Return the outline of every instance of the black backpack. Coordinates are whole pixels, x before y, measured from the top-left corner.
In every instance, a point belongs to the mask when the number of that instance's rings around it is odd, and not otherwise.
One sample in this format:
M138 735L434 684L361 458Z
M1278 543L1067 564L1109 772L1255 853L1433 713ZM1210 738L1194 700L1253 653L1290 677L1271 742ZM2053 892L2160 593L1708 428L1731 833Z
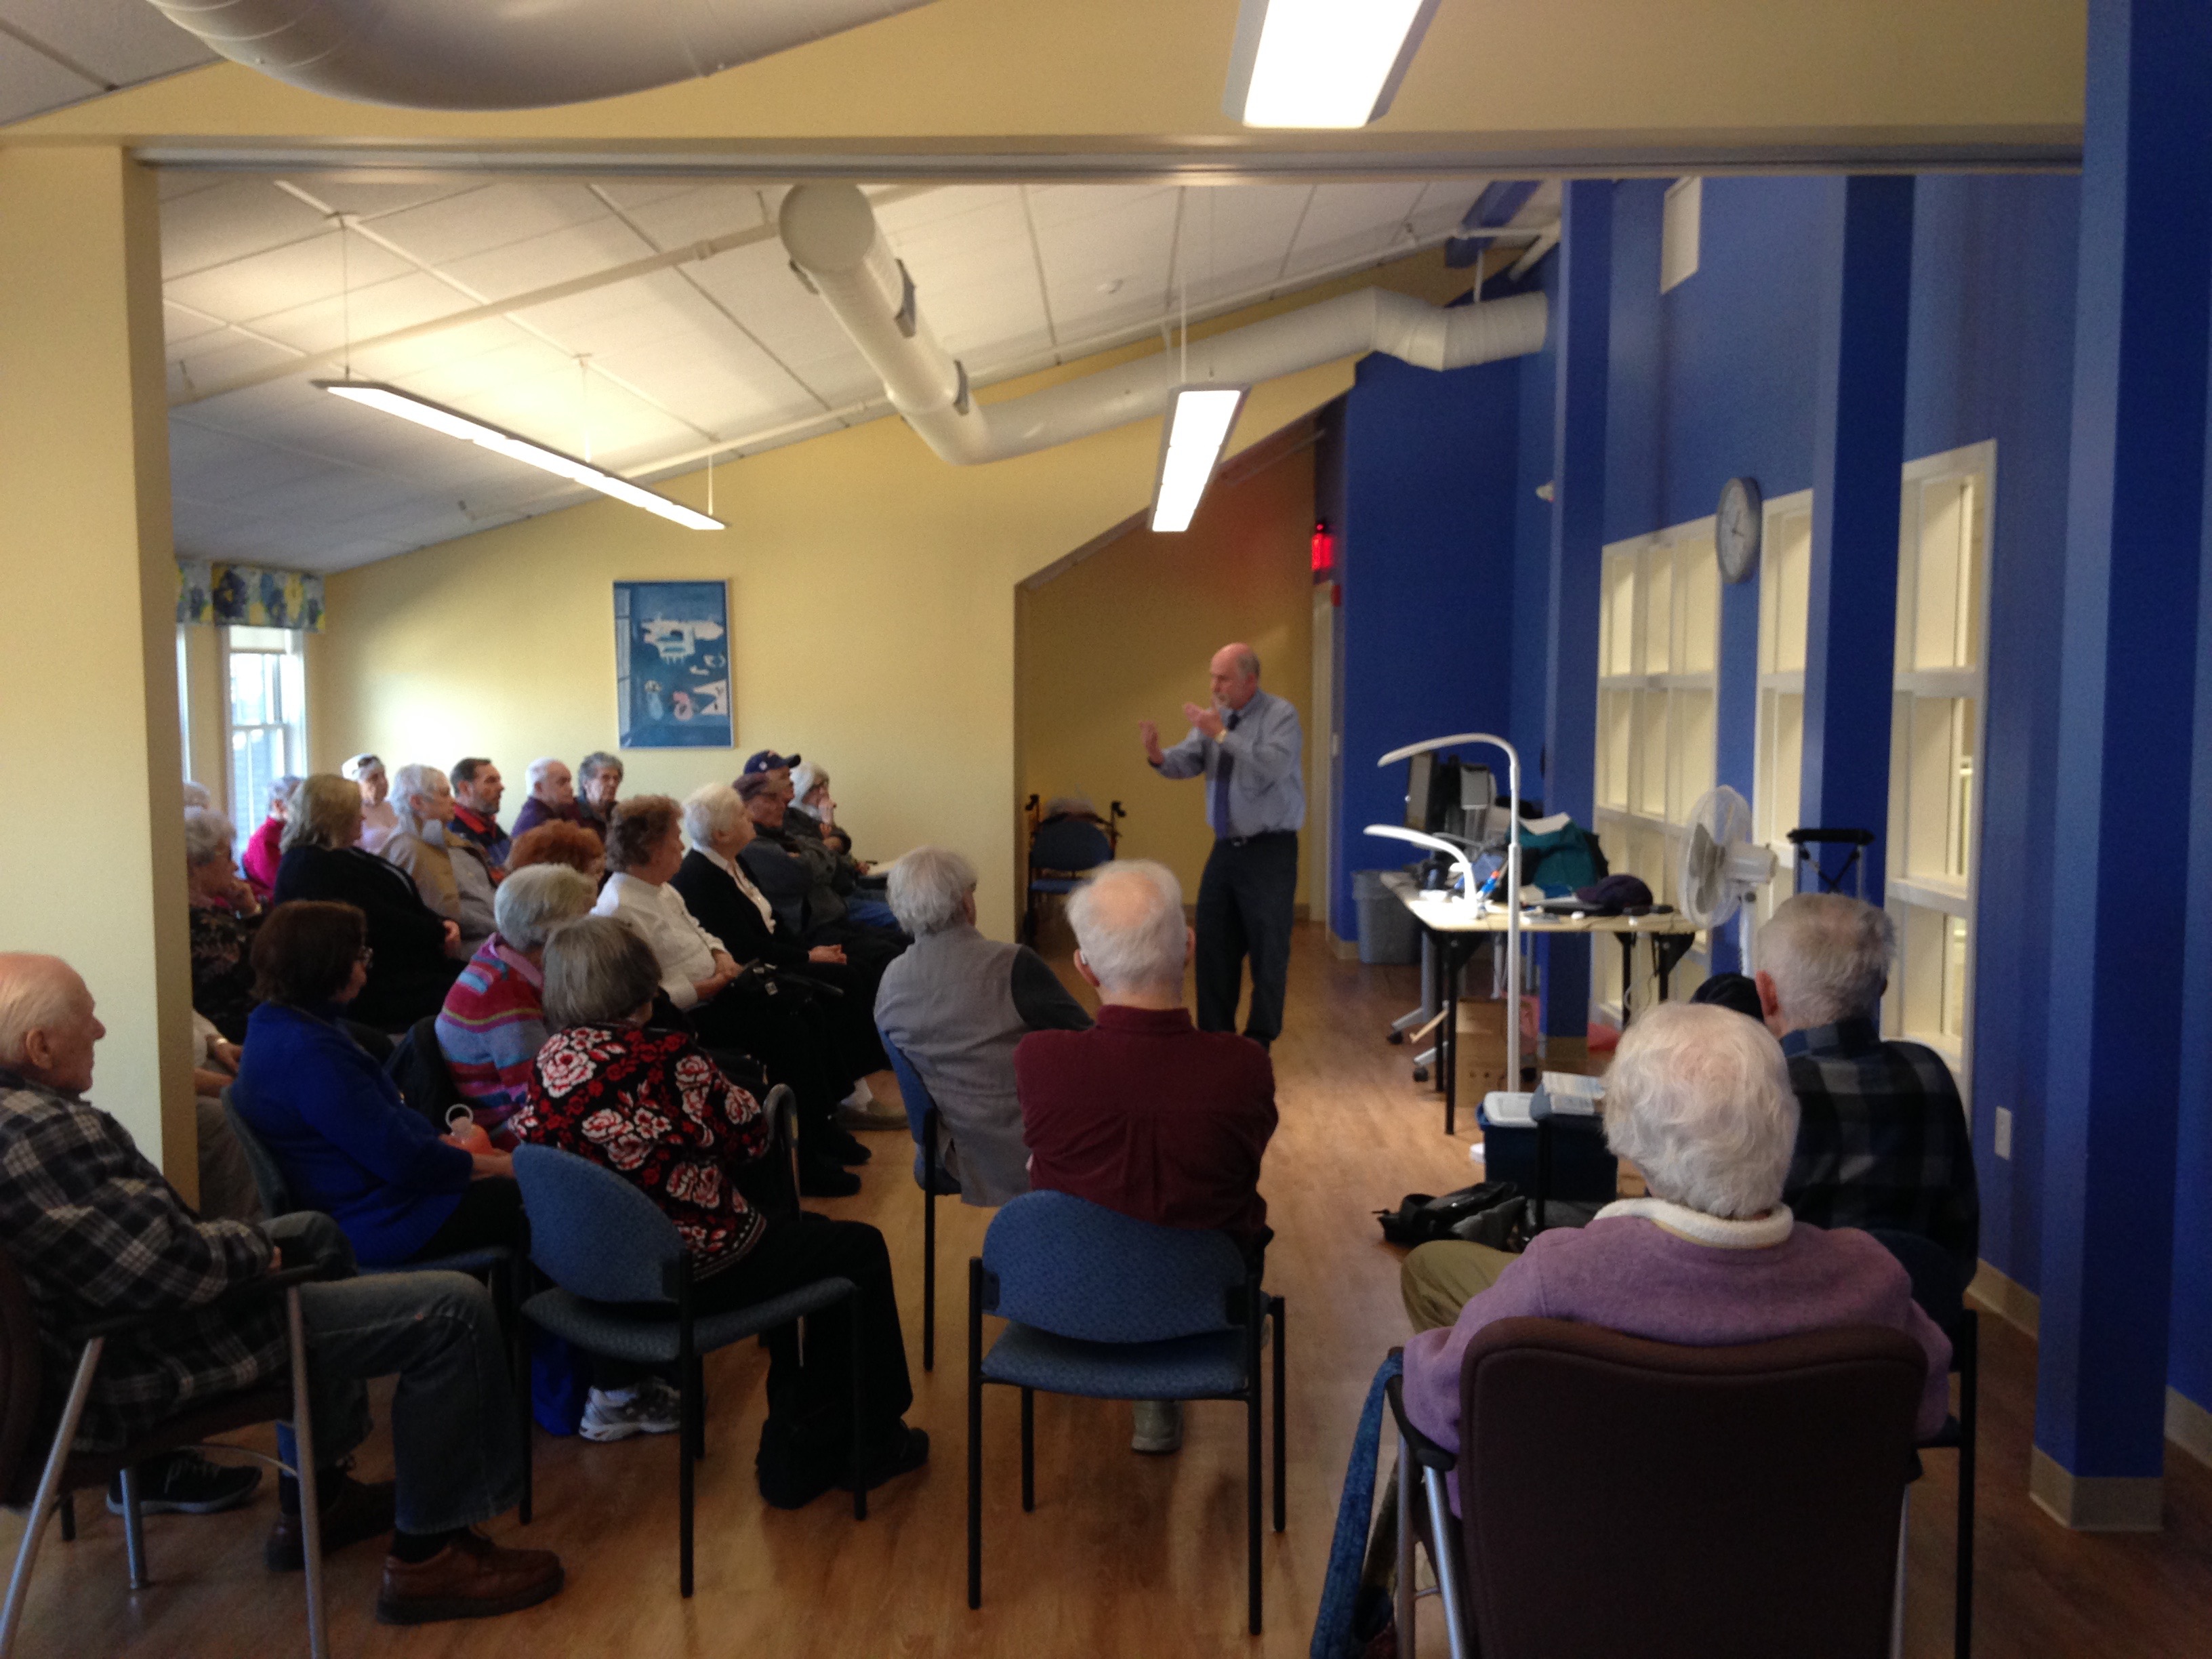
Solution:
M1484 1182L1441 1196L1408 1194L1396 1210L1375 1212L1387 1243L1408 1247L1443 1239L1458 1239L1510 1249L1526 1204L1518 1185L1510 1181Z

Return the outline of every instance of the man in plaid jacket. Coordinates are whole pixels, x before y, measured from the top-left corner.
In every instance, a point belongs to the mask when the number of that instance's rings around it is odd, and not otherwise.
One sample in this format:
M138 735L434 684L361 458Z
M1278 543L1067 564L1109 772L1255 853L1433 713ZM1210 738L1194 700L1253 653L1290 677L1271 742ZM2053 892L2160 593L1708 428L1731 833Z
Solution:
M302 1285L325 1552L394 1530L377 1609L384 1622L411 1623L499 1613L546 1600L562 1586L560 1561L547 1552L501 1550L474 1529L520 1498L522 1449L495 1315L483 1285L457 1273L356 1277L343 1236L326 1216L289 1215L264 1226L196 1217L114 1119L88 1103L96 1042L106 1034L84 981L58 957L0 953L0 1245L27 1285L42 1346L40 1452L51 1441L82 1352L71 1329L117 1315L173 1312L176 1317L110 1340L95 1371L76 1443L80 1451L113 1451L180 1410L286 1374L289 1341L279 1298L216 1299L291 1260L320 1264L326 1281ZM190 1456L146 1467L147 1508L203 1512L245 1502L258 1483L258 1472L221 1469ZM365 1379L398 1373L392 1413L398 1483L353 1483L337 1462L368 1432ZM266 1553L272 1568L297 1568L305 1553L297 1490L288 1476Z
M1969 1124L1945 1061L1923 1044L1881 1039L1880 1004L1896 946L1894 926L1883 910L1840 895L1800 894L1784 902L1757 934L1758 986L1767 1026L1780 1038L1800 1106L1800 1129L1784 1199L1798 1218L1818 1226L1895 1230L1922 1235L1942 1247L1954 1261L1962 1291L1977 1269L1979 1200Z

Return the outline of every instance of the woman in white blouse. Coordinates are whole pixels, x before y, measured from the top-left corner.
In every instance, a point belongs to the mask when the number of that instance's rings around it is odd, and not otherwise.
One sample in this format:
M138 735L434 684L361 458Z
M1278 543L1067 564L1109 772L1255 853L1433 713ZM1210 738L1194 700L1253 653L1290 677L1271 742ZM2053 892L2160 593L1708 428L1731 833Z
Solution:
M826 1020L798 990L757 974L744 974L721 940L702 926L671 881L685 861L679 807L670 797L647 794L621 802L608 828L605 851L610 874L593 913L623 921L649 945L661 970L661 988L706 1047L750 1054L773 1080L790 1085L800 1107L800 1189L808 1195L836 1196L857 1192L860 1181L842 1165L866 1162L868 1150L835 1122L835 1107L852 1082L842 1077Z

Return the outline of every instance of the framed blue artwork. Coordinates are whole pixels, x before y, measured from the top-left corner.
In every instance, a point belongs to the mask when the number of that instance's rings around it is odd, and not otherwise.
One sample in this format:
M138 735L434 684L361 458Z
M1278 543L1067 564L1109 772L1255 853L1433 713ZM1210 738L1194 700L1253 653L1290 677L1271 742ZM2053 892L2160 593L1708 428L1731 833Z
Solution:
M618 581L614 584L619 741L622 749L679 748L731 748L733 744L726 585L724 581Z

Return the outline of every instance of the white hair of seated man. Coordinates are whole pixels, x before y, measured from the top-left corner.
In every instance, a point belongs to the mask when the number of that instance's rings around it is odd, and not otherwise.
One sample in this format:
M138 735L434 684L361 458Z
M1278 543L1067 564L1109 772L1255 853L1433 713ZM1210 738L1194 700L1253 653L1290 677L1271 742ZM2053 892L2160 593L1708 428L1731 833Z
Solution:
M420 836L423 822L413 807L416 796L434 798L451 790L447 776L442 769L425 763L410 763L401 767L391 778L391 801L404 832Z
M1066 911L1084 963L1105 993L1138 992L1175 987L1178 999L1191 942L1178 879L1165 865L1148 860L1125 860L1105 865L1073 893Z
M1773 1000L1769 1007L1770 1028L1779 1032L1819 1027L1856 1017L1874 1017L1887 986L1888 969L1896 950L1896 927L1885 910L1844 895L1806 893L1786 899L1759 929L1754 944L1755 968Z
M902 928L916 938L947 930L974 918L969 901L977 885L977 872L970 861L954 850L932 846L914 848L894 863L887 872L885 898Z
M234 851L235 836L234 828L223 814L210 807L189 808L184 817L184 837L187 868L218 862L228 864Z
M192 781L185 781L182 786L183 805L187 811L211 808L215 805L212 793L206 786Z
M588 915L598 895L595 884L580 872L563 865L544 864L527 866L509 875L496 890L494 903L495 927L501 940L526 955L537 955L562 927Z
M693 847L704 849L713 845L734 828L736 822L747 817L743 799L736 790L725 782L704 785L688 794L683 804L682 814L684 834Z
M565 772L568 770L567 763L556 757L542 757L530 763L526 774L530 792L534 794L556 768Z
M27 1042L34 1031L56 1032L76 1013L81 981L60 958L37 953L0 952L0 1066L20 1068L27 1063Z
M1638 1167L1652 1196L1717 1217L1745 1220L1771 1210L1781 1200L1796 1139L1799 1110L1779 1043L1761 1024L1725 1007L1665 1002L1636 1018L1621 1039L1606 1079L1604 1127L1608 1148Z

